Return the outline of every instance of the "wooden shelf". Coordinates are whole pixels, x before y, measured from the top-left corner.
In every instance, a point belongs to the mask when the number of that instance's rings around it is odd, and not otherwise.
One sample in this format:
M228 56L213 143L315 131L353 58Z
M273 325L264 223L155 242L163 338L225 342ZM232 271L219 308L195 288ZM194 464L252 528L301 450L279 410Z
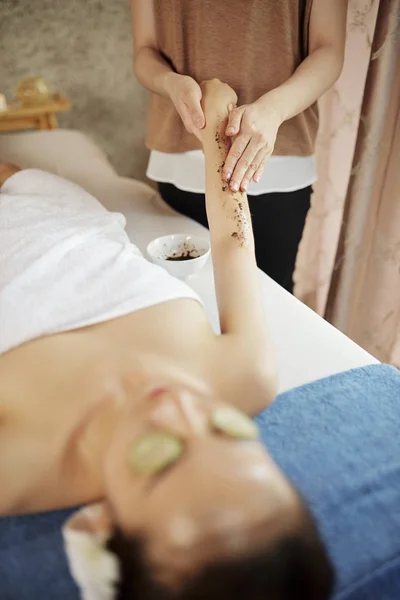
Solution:
M8 105L8 110L5 112L0 112L0 131L9 131L21 129L55 129L58 124L54 113L68 111L71 105L68 99L60 93L56 93L50 97L47 101L40 104L32 105L24 105L19 102L14 102Z

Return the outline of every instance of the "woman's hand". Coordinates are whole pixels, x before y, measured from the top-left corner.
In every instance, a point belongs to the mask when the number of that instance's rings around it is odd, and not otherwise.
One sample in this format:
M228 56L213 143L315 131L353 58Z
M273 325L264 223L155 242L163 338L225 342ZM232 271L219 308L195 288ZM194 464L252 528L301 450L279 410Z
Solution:
M234 90L227 84L222 82L218 78L213 78L215 79L202 81L200 85L202 93L202 104L205 114L209 113L217 113L222 110L225 111L229 105L235 105L237 101L237 96Z
M215 79L202 81L200 85L202 92L202 105L206 121L206 125L202 132L202 142L204 143L207 137L211 137L214 144L218 146L220 152L225 160L225 158L230 147L230 139L225 134L225 126L229 112L237 102L237 97L236 93L229 85L222 82L218 79L214 78ZM222 177L222 171L220 176Z
M223 169L223 177L229 183L232 191L242 190L246 191L251 179L258 183L267 161L273 151L278 130L282 122L277 97L274 92L270 92L251 104L235 108L230 112L226 133L233 141Z
M194 134L201 141L200 131L205 125L205 119L201 105L202 91L198 83L193 78L172 72L166 75L165 82L165 88L177 111L180 116L187 131Z

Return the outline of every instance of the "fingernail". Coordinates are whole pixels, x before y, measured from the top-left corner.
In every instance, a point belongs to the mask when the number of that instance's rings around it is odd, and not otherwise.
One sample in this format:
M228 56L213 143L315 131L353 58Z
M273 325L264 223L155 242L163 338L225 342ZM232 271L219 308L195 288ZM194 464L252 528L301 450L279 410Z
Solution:
M260 178L260 177L259 175L255 175L254 180L257 184L258 183Z
M227 132L227 134L233 134L235 131L234 127L228 127Z
M231 173L229 171L227 174L226 172L225 179L228 183L229 182L231 177Z
M201 129L204 125L204 120L202 118L198 118L195 123L198 128Z
M239 187L238 183L237 182L233 182L231 186L231 189L234 191L238 191Z
M228 106L228 110L229 112L232 111L233 107L233 105L231 102Z
M243 186L241 186L243 191L246 191L248 186L248 185L246 182L241 185Z

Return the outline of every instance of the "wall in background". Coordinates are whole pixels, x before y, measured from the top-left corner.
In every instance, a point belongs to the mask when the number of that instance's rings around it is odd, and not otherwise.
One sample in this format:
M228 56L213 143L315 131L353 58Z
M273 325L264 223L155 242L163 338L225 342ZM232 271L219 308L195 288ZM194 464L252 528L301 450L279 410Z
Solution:
M116 169L121 174L143 179L148 155L144 145L144 136L147 94L136 81L133 74L133 50L129 0L0 0L0 92L5 93L8 99L14 98L17 82L24 77L39 75L44 77L54 91L62 91L72 101L72 109L67 113L57 115L60 127L82 130L90 135L103 149Z

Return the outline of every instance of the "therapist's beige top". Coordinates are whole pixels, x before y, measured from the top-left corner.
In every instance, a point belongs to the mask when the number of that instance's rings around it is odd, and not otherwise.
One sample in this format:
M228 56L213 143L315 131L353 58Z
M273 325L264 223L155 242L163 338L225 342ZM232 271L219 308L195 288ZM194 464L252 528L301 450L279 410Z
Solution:
M312 0L154 0L157 35L160 51L178 73L192 76L198 82L216 77L229 84L238 93L238 105L250 103L287 80L308 54L308 32ZM200 148L200 144L194 136L186 132L182 122L170 99L156 94L151 94L146 142L149 149L170 153L183 152ZM274 154L286 156L308 156L313 154L318 122L317 106L315 104L301 114L283 123L278 134Z

